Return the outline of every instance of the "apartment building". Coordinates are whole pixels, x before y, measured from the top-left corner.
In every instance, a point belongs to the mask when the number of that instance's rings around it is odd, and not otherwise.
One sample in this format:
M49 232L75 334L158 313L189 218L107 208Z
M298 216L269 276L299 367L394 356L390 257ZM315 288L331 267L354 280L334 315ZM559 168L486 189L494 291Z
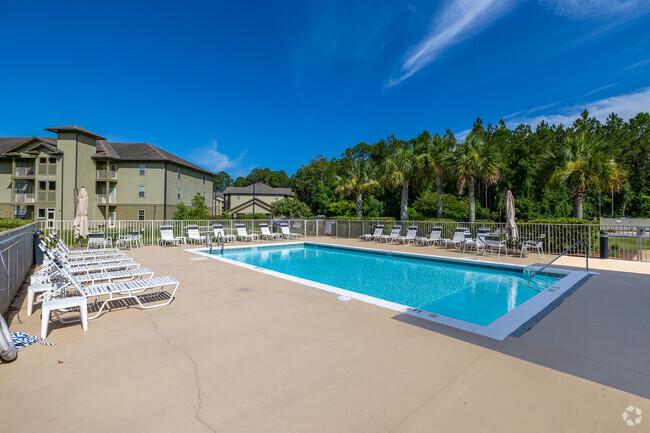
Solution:
M93 220L126 220L171 219L177 203L183 201L188 205L197 192L202 195L208 208L212 207L213 176L211 172L148 143L114 143L97 134L73 125L45 129L56 135L51 137L0 137L0 184L4 186L0 191L0 218L14 218L53 221L74 219L74 188L86 187L89 197L88 219Z

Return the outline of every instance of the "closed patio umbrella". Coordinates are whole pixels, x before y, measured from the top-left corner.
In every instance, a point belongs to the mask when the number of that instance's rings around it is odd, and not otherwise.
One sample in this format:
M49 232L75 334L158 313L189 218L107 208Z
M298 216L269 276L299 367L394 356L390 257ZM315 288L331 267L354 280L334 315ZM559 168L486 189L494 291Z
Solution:
M82 187L78 193L78 197L75 218L73 222L74 232L74 237L80 241L88 236L88 220L87 216L88 204L88 195L86 189Z
M512 241L518 239L518 232L517 225L515 219L515 213L514 198L512 193L509 189L506 194L506 227L507 231L508 239Z

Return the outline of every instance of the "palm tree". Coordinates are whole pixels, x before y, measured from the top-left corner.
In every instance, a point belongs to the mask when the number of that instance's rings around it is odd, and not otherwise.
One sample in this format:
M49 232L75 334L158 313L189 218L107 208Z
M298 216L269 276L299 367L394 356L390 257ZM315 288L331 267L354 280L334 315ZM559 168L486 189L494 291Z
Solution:
M421 173L426 176L434 175L437 188L437 218L443 218L442 194L445 176L448 169L447 165L452 147L452 141L447 137L442 137L436 133L432 138L429 134L421 135L420 148L421 154L416 157L418 168Z
M597 187L604 191L610 192L619 190L622 186L624 174L622 170L613 159L611 145L604 140L588 137L582 134L580 136L572 135L565 138L560 147L555 153L550 151L544 154L542 167L550 173L550 183L555 186L565 184L569 187L572 198L575 218L582 219L583 215L583 200L587 190L591 187Z
M380 185L373 177L373 170L369 160L354 160L351 166L348 174L349 178L341 183L336 189L336 192L354 196L356 200L356 216L360 218L363 214L363 195L367 193L372 193L379 189Z
M393 152L386 157L382 164L382 180L389 188L394 189L401 188L400 220L404 221L407 220L408 194L410 181L417 173L417 167L414 150L410 145L397 147Z
M469 207L469 221L474 223L476 210L475 199L475 186L478 181L482 181L488 184L496 183L500 176L500 169L497 152L496 148L487 144L486 142L476 135L470 134L466 139L464 143L459 144L449 158L449 165L457 178L457 184L460 195L464 193L466 187L468 191Z

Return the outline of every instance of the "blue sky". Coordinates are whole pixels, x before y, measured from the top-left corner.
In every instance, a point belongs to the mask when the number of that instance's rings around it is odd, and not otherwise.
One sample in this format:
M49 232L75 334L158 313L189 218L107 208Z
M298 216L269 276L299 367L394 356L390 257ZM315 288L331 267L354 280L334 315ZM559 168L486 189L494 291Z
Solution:
M425 130L443 133L448 128L462 137L477 116L493 124L503 117L511 128L522 122L535 124L544 119L554 123L570 123L585 107L603 121L611 111L627 118L650 107L650 1L569 0L497 1L493 0L405 1L316 1L168 2L164 1L94 2L33 2L5 0L0 3L0 136L46 135L42 128L76 123L113 141L148 141L214 171L225 170L235 176L248 173L254 167L286 170L289 175L315 155L338 156L347 148L363 141L371 143L392 134L407 140Z

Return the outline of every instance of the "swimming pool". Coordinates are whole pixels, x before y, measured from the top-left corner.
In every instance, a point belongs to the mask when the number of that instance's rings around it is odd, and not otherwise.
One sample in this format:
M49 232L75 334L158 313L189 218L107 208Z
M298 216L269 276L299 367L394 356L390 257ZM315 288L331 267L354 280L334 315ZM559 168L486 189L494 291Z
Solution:
M524 267L436 257L431 256L308 242L232 247L213 252L212 257L322 289L457 327L490 336L504 334L503 318L525 308L526 304L540 304L539 298L548 298L547 294L556 292L567 284L562 283L570 273L557 270L546 271L529 281L529 274ZM509 321L508 330L521 321ZM205 249L194 250L206 254ZM499 332L493 332L495 325Z

